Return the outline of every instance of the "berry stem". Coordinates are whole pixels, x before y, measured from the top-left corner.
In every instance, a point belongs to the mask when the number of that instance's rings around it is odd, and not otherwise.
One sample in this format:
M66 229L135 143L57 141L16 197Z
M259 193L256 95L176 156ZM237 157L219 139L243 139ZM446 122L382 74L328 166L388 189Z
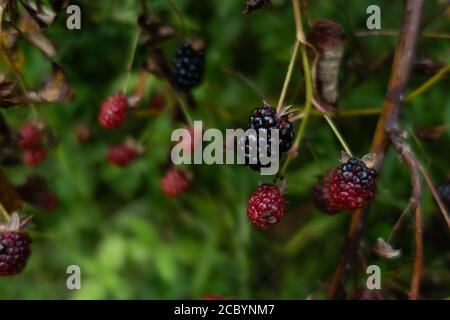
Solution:
M296 59L298 55L298 53L300 46L300 41L297 40L294 45L293 51L290 60L283 87L278 102L277 107L276 109L278 114L280 112L283 106L286 96L290 81L291 81Z
M134 37L133 41L128 60L127 59L126 70L126 78L123 87L123 92L126 96L128 90L129 84L130 81L132 68L134 61L138 45L141 32L141 28L139 27L138 27Z
M10 217L7 211L1 202L0 203L0 211L6 222L9 221Z
M182 28L182 32L186 37L190 37L190 34L186 23L182 13L173 1L174 0L167 0L171 9L173 12L177 17L180 23Z
M179 94L175 88L173 91L176 98L180 106L182 112L184 116L190 127L192 127L194 126L192 117L191 116L188 110L188 107L186 103L182 97Z
M438 72L438 73L428 80L423 84L412 92L407 96L406 101L408 102L410 101L432 87L435 84L443 78L446 74L450 72L450 64L444 68Z
M299 4L297 0L292 0L292 5L293 5L296 28L297 43L301 44L301 56L303 69L304 73L306 93L305 104L303 114L304 116L300 126L299 132L295 138L294 143L289 154L280 172L282 174L287 168L289 164L294 157L301 145L302 140L304 136L307 124L312 110L313 88L312 77L308 58L306 49L307 43L306 43L302 25L300 8Z
M345 151L351 156L353 156L351 151L349 147L340 133L338 129L332 120L329 116L324 114L323 116L331 128L341 144Z

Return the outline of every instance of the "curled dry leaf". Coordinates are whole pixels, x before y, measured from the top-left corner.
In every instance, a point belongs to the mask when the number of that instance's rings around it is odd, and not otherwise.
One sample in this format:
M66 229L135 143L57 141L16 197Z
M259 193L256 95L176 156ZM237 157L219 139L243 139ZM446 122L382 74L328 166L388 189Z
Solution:
M43 52L47 57L52 58L56 55L56 48L52 42L44 35L41 25L26 11L22 14L22 18L17 28L17 29L22 35L26 39L37 48Z
M24 105L30 103L61 103L69 100L73 95L73 91L68 82L67 76L62 68L58 65L54 63L53 66L53 72L44 83L42 87L36 91L29 91L26 96L18 90L16 83L8 79L2 74L0 72L0 108L8 108L20 105Z
M343 29L337 22L330 20L317 20L313 25L311 30L307 37L307 41L314 47L315 51L309 50L308 55L317 62L314 69L314 88L318 101L321 105L325 105L325 108L330 110L337 107L339 69L343 55L344 49L344 44L346 37Z
M38 99L33 102L41 103L39 102L50 103L59 103L67 101L72 97L73 93L72 89L69 84L67 77L63 69L58 65L54 63L53 66L53 72L51 76L45 81L44 85L37 93Z
M364 155L361 160L368 168L373 168L375 166L377 159L377 155L374 153L370 153L365 155Z
M397 250L395 249L388 243L382 238L378 238L373 249L375 253L379 256L383 258L389 259L393 259L399 257L401 253L401 250Z

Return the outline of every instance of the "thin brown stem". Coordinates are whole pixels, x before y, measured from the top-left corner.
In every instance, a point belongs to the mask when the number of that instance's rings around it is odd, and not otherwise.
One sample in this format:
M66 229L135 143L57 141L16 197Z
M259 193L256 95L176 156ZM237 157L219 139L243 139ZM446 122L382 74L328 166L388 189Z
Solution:
M384 103L383 112L380 117L374 137L371 152L377 154L377 160L374 167L377 171L381 171L384 158L391 142L391 135L387 129L390 121L398 121L397 117L403 104L403 99L411 70L420 26L420 21L424 0L408 0L405 3L402 25L402 30L395 51L394 57L388 89ZM359 249L367 216L370 206L370 201L365 207L354 212L351 221L343 251L328 291L328 296L331 300L345 297L345 285L356 255Z

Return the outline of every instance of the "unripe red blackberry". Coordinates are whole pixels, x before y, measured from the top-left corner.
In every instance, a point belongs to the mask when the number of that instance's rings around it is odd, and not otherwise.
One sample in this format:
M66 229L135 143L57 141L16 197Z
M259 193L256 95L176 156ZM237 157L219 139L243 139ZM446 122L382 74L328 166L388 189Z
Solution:
M10 276L18 274L22 272L26 265L30 255L31 255L31 245L32 241L28 234L20 230L20 219L17 214L13 214L7 224L0 226L0 276Z
M177 197L181 194L188 188L189 184L189 180L186 174L181 170L177 168L173 167L173 168L169 169L161 180L161 186L163 191L168 197L173 198Z
M438 192L439 196L444 203L447 208L450 209L450 181L449 181L444 184L440 186L439 185Z
M271 129L279 129L279 154L289 151L291 147L294 136L294 132L291 124L288 119L287 115L277 114L274 108L266 104L264 106L254 110L251 117L246 126L245 130L253 129L257 132L253 135L249 135L245 142L245 144L241 142L241 148L245 145L245 164L254 170L259 171L263 166L260 160L260 154L271 156ZM250 141L258 141L258 152L253 151ZM267 135L267 139L261 136L260 137L259 129L266 131ZM262 150L262 143L266 143L266 150ZM255 153L255 156L251 153ZM264 165L269 166L270 164Z
M18 143L21 148L25 149L34 147L40 144L43 138L43 129L41 125L37 123L33 122L27 122L20 130L18 139Z
M330 215L334 215L340 211L333 207L330 201L329 179L329 175L318 178L319 180L316 184L313 189L313 200L316 207L323 212Z
M203 49L195 49L191 43L186 42L179 48L175 54L174 58L172 59L172 63L174 70L174 81L176 86L181 89L186 90L190 90L198 85L202 82L204 74L205 60L205 55Z
M271 184L263 184L251 195L248 202L247 213L248 217L253 224L258 228L265 230L269 229L273 225L277 223L282 219L287 208L287 204L279 187Z
M25 164L31 167L36 167L40 165L44 162L47 157L47 151L45 147L41 146L34 146L36 147L29 148L23 151L23 160Z
M140 150L134 145L130 143L126 143L111 147L108 153L107 159L110 163L120 167L125 167L132 163L137 157L140 153Z
M337 210L352 210L362 208L366 202L374 197L376 189L376 184L377 172L372 168L367 167L364 161L351 157L338 167L331 172L329 185L330 205Z
M110 97L102 104L98 118L100 124L106 129L113 129L118 127L124 123L128 110L128 99L123 93L119 93Z

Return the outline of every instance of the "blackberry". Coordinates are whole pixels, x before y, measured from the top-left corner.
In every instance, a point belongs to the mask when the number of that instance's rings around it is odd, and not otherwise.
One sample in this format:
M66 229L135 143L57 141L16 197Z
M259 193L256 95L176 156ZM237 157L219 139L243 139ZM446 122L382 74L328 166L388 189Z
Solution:
M253 129L257 132L254 134L249 134L245 140L245 144L241 142L241 148L244 147L245 160L245 164L257 172L263 167L269 166L271 164L262 165L259 155L267 154L271 158L271 129L279 129L279 153L287 152L291 148L294 137L294 132L291 124L286 115L279 116L274 108L265 104L264 106L254 110L252 115L245 128L246 130ZM259 131L260 129L266 131L267 137L261 136ZM254 147L255 142L257 142L257 147L259 152L255 152ZM266 150L261 150L263 142L266 146ZM280 155L272 155L276 157Z
M123 93L119 93L110 97L102 104L98 118L99 123L106 129L112 129L116 128L120 126L124 123L128 110L128 99Z
M318 178L319 180L313 189L313 200L316 208L325 213L331 215L337 214L340 210L338 210L332 206L330 200L329 179L329 175Z
M139 154L137 148L130 144L126 143L114 146L109 150L107 157L108 162L119 167L126 167L132 163L136 159Z
M366 202L374 197L375 193L377 173L374 169L368 168L364 162L355 158L349 158L348 160L331 172L329 185L330 201L330 205L336 210L352 210L363 207Z
M248 202L247 213L248 217L253 224L258 228L265 230L269 229L271 225L278 223L282 219L287 208L287 204L279 187L271 184L263 184L252 194Z
M205 58L204 49L196 50L191 44L186 42L177 50L173 59L172 63L174 70L174 80L175 84L179 89L186 90L190 90L200 84L203 79L204 73L205 62Z
M27 122L20 130L18 141L19 146L24 149L32 148L38 146L43 138L43 125L32 122Z
M44 162L47 157L47 151L44 147L40 146L35 147L24 150L23 156L23 160L26 165L30 167L35 167L39 166Z
M32 241L28 234L21 229L26 222L21 221L21 220L17 213L14 213L6 224L0 225L0 276L12 276L21 273L25 267L31 254L31 245Z
M439 185L438 192L439 196L442 200L447 208L448 209L450 209L450 181L449 181L444 184L440 186Z
M189 186L189 180L185 173L181 170L176 168L169 169L161 180L161 186L164 193L170 198L174 198L178 196L184 192Z

